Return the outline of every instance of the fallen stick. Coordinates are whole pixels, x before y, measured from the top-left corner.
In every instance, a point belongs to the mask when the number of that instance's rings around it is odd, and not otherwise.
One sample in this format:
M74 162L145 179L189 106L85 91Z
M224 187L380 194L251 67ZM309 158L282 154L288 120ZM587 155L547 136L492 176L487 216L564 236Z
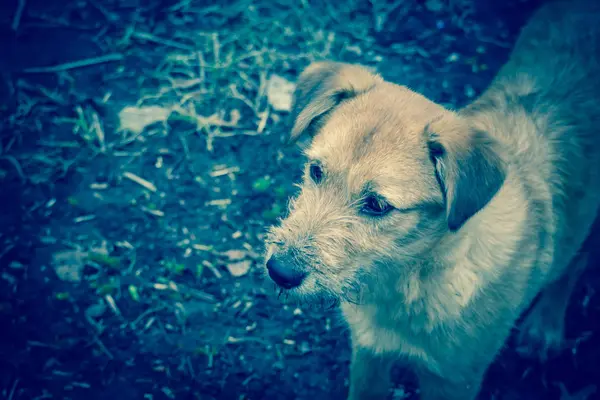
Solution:
M113 53L102 56L90 58L85 59L52 66L44 67L35 67L26 69L22 72L29 73L48 73L59 72L79 68L90 66L113 61L117 61L122 60L124 56L118 53Z
M26 0L19 0L18 3L12 23L12 26L11 26L14 31L18 30L21 18L26 4Z

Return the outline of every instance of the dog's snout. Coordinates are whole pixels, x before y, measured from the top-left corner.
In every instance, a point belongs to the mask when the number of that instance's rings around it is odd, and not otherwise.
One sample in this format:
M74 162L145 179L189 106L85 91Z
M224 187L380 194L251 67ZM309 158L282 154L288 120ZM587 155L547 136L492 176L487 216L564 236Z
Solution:
M287 289L291 289L300 285L306 275L306 273L300 269L290 257L284 256L274 255L267 261L266 265L269 275L274 282L281 287Z

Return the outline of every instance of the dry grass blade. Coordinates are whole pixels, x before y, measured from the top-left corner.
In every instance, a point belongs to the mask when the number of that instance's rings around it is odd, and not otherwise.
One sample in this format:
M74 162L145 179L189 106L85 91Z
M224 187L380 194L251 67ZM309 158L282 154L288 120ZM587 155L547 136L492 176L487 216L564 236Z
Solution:
M128 179L138 184L143 187L152 192L156 192L157 190L156 186L152 183L130 172L124 172L122 175L123 177Z
M194 51L193 47L168 39L158 37L149 33L143 32L134 32L130 35L135 38L149 41L171 47L176 48L183 50L190 51Z
M16 392L17 387L19 383L19 379L16 379L13 384L11 388L10 392L7 398L7 400L13 400L14 396Z
M209 261L205 260L202 262L203 266L204 266L210 270L217 279L221 279L223 277L219 270L211 263Z
M52 73L66 71L68 70L86 67L104 63L122 60L125 57L119 53L113 53L106 55L69 62L52 66L44 67L34 67L23 70L23 72L28 73Z
M148 207L143 206L141 207L142 211L143 211L149 214L153 215L157 217L164 217L165 215L165 213L163 211L155 209L148 208Z
M219 169L211 172L210 176L214 178L223 176L231 174L238 173L240 170L240 168L236 166L237 167L231 167Z
M103 353L111 360L112 360L115 358L114 356L108 349L101 340L97 337L95 337L94 340L95 342Z
M4 156L0 156L0 159L4 159L11 163L22 181L26 181L26 177L21 166L19 162L15 157L8 155L2 155Z
M12 24L11 28L15 31L17 31L19 27L21 18L26 5L26 0L19 0L17 6L12 23Z
M96 134L97 139L100 146L100 151L102 152L106 152L105 135L104 130L100 121L98 114L94 112L92 115L92 127L94 131Z
M255 337L237 337L229 336L227 339L227 343L231 344L235 344L247 342L253 342L263 344L263 345L268 348L272 345L267 341L261 338Z
M114 313L115 315L120 316L122 315L121 312L117 306L115 301L113 297L109 294L106 294L104 298L107 303Z

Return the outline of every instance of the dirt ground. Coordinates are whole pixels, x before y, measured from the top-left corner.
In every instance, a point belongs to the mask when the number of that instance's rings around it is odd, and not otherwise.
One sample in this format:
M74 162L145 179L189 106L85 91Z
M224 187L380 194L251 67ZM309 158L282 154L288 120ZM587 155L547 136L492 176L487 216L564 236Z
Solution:
M331 2L316 0L228 0L215 4L201 1L83 0L72 1L14 0L0 3L0 338L0 393L3 399L343 399L346 393L349 355L347 332L336 311L286 303L260 275L264 230L281 215L299 177L302 157L296 149L282 146L288 128L286 115L268 94L274 75L291 82L311 60L331 59L362 63L378 70L385 78L407 85L446 105L458 107L481 92L507 57L518 30L540 1L489 2L460 0ZM481 399L581 400L600 398L600 337L598 275L590 272L582 281L569 309L566 350L544 363L524 359L510 342L489 372ZM399 365L392 398L416 399L414 379Z

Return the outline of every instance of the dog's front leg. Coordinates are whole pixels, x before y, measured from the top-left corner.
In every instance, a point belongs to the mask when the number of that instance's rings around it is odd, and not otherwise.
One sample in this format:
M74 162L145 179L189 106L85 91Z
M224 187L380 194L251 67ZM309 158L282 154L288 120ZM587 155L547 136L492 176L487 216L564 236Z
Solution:
M354 346L350 368L350 384L348 400L371 400L387 399L390 388L390 375L393 359L386 355L375 354L372 350L358 346Z
M469 372L462 371L457 367L449 376L443 377L425 370L419 370L417 373L419 380L420 391L421 393L420 400L475 400L480 390L485 371L488 366L483 366L479 369L469 369Z

